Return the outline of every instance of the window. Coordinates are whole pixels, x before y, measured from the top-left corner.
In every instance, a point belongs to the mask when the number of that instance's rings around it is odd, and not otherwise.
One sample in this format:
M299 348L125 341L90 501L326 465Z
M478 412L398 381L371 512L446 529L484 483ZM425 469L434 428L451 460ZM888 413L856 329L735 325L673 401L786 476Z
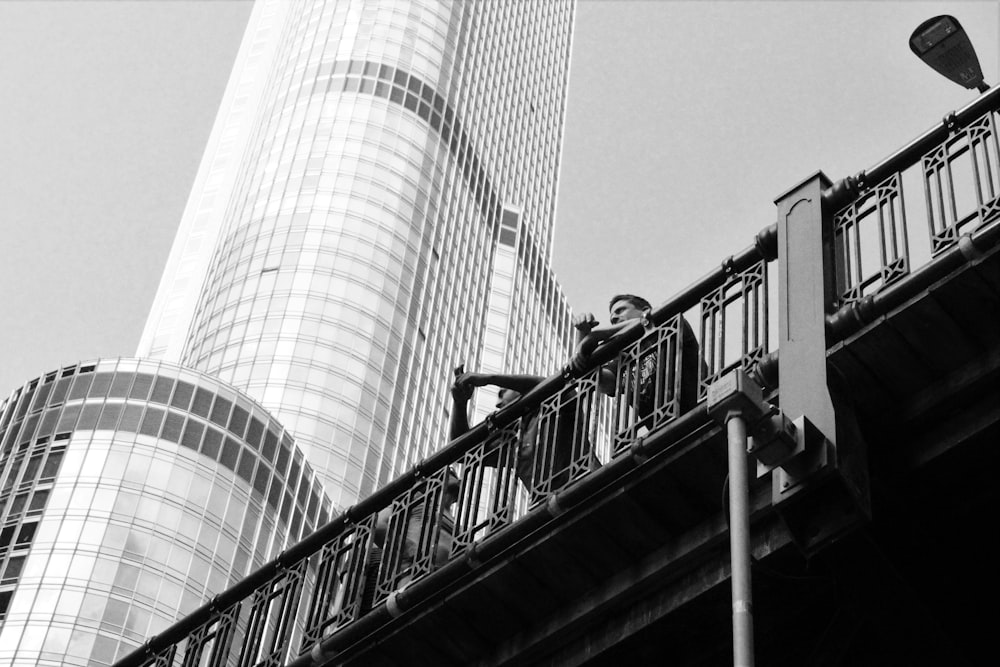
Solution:
M146 412L140 429L140 433L146 435L157 436L164 416L164 411L153 408L148 408Z
M207 429L202 446L201 453L215 460L218 460L218 454L222 437L221 433L213 429Z
M120 403L107 403L101 415L97 425L97 430L111 430L115 428L123 410L123 405Z
M12 525L3 528L0 532L0 552L1 552L10 546L16 526Z
M13 518L23 510L26 504L28 493L27 492L16 495L13 499L8 514L8 519Z
M234 439L227 437L224 444L222 452L219 458L219 461L230 470L235 470L240 447L239 445Z
M180 438L183 429L185 418L183 415L173 412L168 412L164 425L161 438L174 442L178 442Z
M0 622L4 619L9 608L11 599L13 594L13 590L9 590L5 591L0 591Z
M213 394L207 390L200 387L195 390L194 402L190 410L195 414L202 417L207 417L209 413L212 401Z
M150 399L153 402L163 404L167 404L169 398L172 390L174 381L171 378L157 377L153 389L152 395Z
M34 478L40 467L43 456L43 453L38 453L30 458L25 468L21 479L21 483L29 483L34 481Z
M15 548L30 545L36 532L38 524L37 522L32 522L23 524L19 533L15 544Z
M0 585L16 583L24 566L25 556L16 557L10 558L2 575L0 575Z
M41 480L45 480L54 478L58 472L62 458L64 454L64 450L50 451L41 475Z
M204 425L193 419L189 419L181 440L182 445L191 449L197 451L204 428Z
M179 408L186 411L190 403L194 388L191 384L182 381L178 381L171 403L171 405Z
M86 396L94 376L92 375L80 375L82 376L77 376L70 392L68 400L72 400L82 398Z
M113 373L97 373L94 377L88 393L88 397L105 397L111 384Z
M232 404L231 402L219 396L216 400L213 408L211 412L211 421L223 427L226 426Z
M247 421L249 416L247 411L238 405L234 409L230 419L228 429L231 432L238 437L242 437L245 431Z
M127 404L119 426L119 431L134 432L138 430L141 419L143 409L141 405Z
M128 396L135 399L144 400L148 398L150 390L154 381L154 376L140 373L135 376L134 382Z
M126 397L133 377L133 373L116 373L113 381L108 392L108 397L122 398Z
M49 490L36 490L29 505L28 510L29 515L35 512L39 512L45 508L45 505L50 492Z

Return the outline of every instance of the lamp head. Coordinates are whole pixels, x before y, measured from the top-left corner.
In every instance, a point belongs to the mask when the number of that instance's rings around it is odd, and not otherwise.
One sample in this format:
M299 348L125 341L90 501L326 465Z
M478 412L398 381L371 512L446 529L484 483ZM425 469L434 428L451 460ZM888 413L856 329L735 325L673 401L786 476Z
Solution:
M911 50L927 64L945 77L967 88L976 88L982 91L988 88L983 79L983 75L978 58L969 38L956 18L948 15L942 15L924 21L913 32L909 41Z

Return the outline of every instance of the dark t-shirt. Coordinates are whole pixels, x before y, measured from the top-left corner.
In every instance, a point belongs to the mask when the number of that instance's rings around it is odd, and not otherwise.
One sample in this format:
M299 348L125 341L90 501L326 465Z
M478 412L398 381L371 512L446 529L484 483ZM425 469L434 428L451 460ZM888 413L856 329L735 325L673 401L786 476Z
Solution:
M663 346L657 344L656 336L652 335L640 341L640 353L636 366L628 365L621 368L620 387L629 392L634 372L636 381L634 402L637 416L641 420L653 415L657 407L661 407L673 399L674 387L668 380L668 375L670 359L664 359L661 369L660 353ZM681 414L693 408L698 403L698 376L701 363L697 342L692 329L685 319L681 318L682 325L681 340L681 377L679 405ZM657 382L662 386L660 398L657 402Z

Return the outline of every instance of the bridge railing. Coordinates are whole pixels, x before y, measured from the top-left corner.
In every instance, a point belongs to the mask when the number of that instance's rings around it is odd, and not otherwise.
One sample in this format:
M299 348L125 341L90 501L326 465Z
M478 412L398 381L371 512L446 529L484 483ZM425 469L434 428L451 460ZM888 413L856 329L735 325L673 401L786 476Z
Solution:
M967 242L1000 219L1000 141L997 112L1000 101L1000 91L996 87L961 110L947 114L940 123L870 169L839 181L823 195L832 214L836 284L836 306L842 315L870 320L872 315L865 315L880 295L950 251L966 247ZM835 337L842 337L850 326L835 314L831 318Z
M568 369L547 379L513 405L497 413L233 587L121 660L118 665L273 665L318 649L319 643L369 616L399 613L401 592L457 561L466 561L489 541L531 514L551 516L560 494L598 468L629 455L637 438L669 426L703 399L707 385L734 366L753 368L767 352L768 324L767 264L776 257L776 228L774 224L757 235L753 246L725 260L712 272L595 350L580 373ZM610 398L601 393L598 376L603 368L612 371L616 383ZM597 419L601 410L611 410L611 419Z
M566 368L361 502L121 660L117 665L304 665L323 657L340 638L345 645L404 611L417 590L464 575L516 531L534 529L560 512L561 501L600 467L603 474L634 456L637 440L668 430L700 410L709 385L737 366L774 388L777 282L773 278L778 250L778 222L759 232L750 247L721 261L715 269L593 351L580 369ZM1000 165L994 110L1000 99L995 89L872 169L836 183L823 194L833 260L824 270L835 272L836 300L825 309L842 309L828 317L828 342L855 327L874 299L889 292L915 270L914 232L905 222L923 222L927 228L924 264L960 245L963 233L992 225L1000 215ZM924 185L924 215L903 198L903 186L918 173ZM598 376L610 369L617 384L609 397L603 395ZM611 410L611 419L597 419L603 409Z

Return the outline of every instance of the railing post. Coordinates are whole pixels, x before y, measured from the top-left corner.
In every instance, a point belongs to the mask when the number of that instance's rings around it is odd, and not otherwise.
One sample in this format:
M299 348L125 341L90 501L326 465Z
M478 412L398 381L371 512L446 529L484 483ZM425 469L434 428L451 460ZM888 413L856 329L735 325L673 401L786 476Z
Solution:
M773 500L777 504L794 495L802 488L800 482L827 463L828 448L835 450L837 429L833 402L828 385L827 364L826 315L834 299L836 282L833 259L831 212L824 209L823 193L832 184L822 172L818 172L776 199L778 234L779 364L778 370L781 411L790 418L810 426L805 431L812 435L788 462L776 468L772 477Z
M835 303L836 287L831 205L823 196L831 184L820 171L776 199L778 219L778 281L779 319L778 384L781 419L761 423L764 433L751 433L752 439L764 441L776 435L780 446L773 452L761 451L767 456L758 456L758 475L771 471L772 501L804 552L809 553L852 528L870 515L868 468L865 443L857 427L848 387L831 382L827 361L826 315ZM839 508L834 515L824 514L821 508Z
M835 424L834 409L827 383L825 320L828 307L833 302L835 281L832 270L832 228L822 200L822 192L832 184L822 172L818 172L775 200L778 209L779 351L779 382L782 412L792 417L805 416L826 438L835 443Z

